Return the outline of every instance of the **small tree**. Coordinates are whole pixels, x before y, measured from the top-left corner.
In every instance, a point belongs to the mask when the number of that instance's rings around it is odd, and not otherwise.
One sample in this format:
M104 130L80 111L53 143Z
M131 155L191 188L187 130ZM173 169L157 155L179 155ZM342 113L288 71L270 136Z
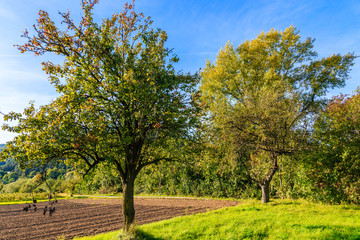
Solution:
M262 189L262 203L269 202L269 185L278 168L278 157L282 155L291 155L300 150L309 129L309 121L313 113L317 111L323 102L327 89L343 86L354 58L351 53L344 56L336 55L317 60L317 54L313 49L313 39L301 40L297 30L292 26L282 32L272 30L267 33L261 33L255 40L245 42L236 48L229 44L219 51L215 65L208 62L201 74L202 78L201 83L202 101L207 105L212 123L217 127L223 130L223 139L230 142L235 153L248 155L251 173Z
M135 215L134 204L134 182L141 169L151 164L155 164L162 160L174 160L172 152L166 151L169 141L179 149L185 146L184 142L192 138L191 130L196 121L197 108L193 103L195 89L198 79L196 75L176 73L172 65L179 60L164 45L167 39L166 33L159 29L151 29L151 20L133 10L135 4L125 4L124 10L99 24L95 23L93 17L94 1L82 1L84 15L80 23L76 25L70 17L70 13L60 13L67 31L58 28L45 11L40 11L36 26L34 25L35 34L32 38L26 30L23 36L29 41L18 48L23 52L29 51L39 55L49 52L66 57L64 63L60 65L44 61L43 67L60 96L50 103L37 110L33 105L24 110L24 115L12 113L5 116L5 120L19 120L19 124L14 127L4 125L5 129L19 134L13 141L9 142L3 156L9 153L24 166L41 165L64 158L85 175L101 162L107 162L116 166L122 181L123 199L124 231L128 231L134 220Z

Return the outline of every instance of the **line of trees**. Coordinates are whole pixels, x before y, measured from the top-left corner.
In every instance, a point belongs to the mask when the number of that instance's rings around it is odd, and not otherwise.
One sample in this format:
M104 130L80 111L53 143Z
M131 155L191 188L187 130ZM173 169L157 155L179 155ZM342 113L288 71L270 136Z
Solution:
M302 40L298 31L292 26L283 31L272 30L236 47L228 43L219 53L215 63L208 62L200 74L185 74L175 71L173 66L179 59L165 45L168 36L160 29L153 29L151 19L134 11L134 2L125 5L124 10L99 23L93 20L93 10L98 1L82 1L83 15L81 23L74 23L69 12L60 13L65 30L54 23L46 11L40 11L33 37L26 30L23 36L28 42L18 47L21 52L32 52L38 55L53 53L64 57L62 65L44 61L43 68L59 95L56 99L38 109L32 104L22 114L13 112L3 116L6 121L18 120L17 126L3 125L4 129L18 134L1 153L2 160L12 156L23 169L47 166L64 161L83 176L93 174L97 167L111 166L109 172L119 180L123 197L124 230L128 232L135 218L134 201L135 186L145 188L145 183L149 183L149 191L156 189L159 193L213 195L208 189L224 196L235 196L241 192L256 192L256 184L262 189L262 202L268 202L271 194L270 182L276 179L281 184L277 194L285 196L286 189L299 193L303 191L295 189L307 180L315 183L314 187L319 187L337 196L336 200L346 199L355 203L359 193L359 181L353 185L353 179L359 179L357 166L352 165L357 159L358 118L354 119L347 114L358 114L358 95L348 98L337 98L327 103L326 94L329 89L344 86L355 56L351 54L337 55L319 59L313 48L313 39ZM337 141L343 142L344 148L338 148ZM313 171L312 177L308 179L308 174ZM339 132L332 133L337 126Z

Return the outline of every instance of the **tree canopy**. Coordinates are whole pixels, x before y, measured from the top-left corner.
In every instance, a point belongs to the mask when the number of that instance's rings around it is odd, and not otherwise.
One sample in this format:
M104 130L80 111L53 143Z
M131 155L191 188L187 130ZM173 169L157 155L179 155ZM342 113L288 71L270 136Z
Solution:
M105 161L115 165L121 177L123 185L124 203L123 209L126 231L134 221L133 191L135 179L140 170L145 166L173 158L172 151L165 151L169 146L192 138L191 129L196 121L197 107L193 100L196 96L195 87L198 81L197 75L177 73L172 65L179 60L165 45L167 34L160 29L151 28L152 21L141 13L135 13L134 4L126 4L122 12L113 14L111 18L103 20L100 24L93 20L93 9L98 1L83 1L82 6L84 15L78 25L71 18L69 12L59 14L67 30L62 30L51 19L47 12L40 11L37 23L34 27L35 35L31 37L27 30L24 35L28 42L17 47L23 52L33 52L39 56L49 52L64 56L63 64L55 64L48 61L43 63L43 69L48 75L51 82L59 93L59 97L48 104L37 109L32 105L25 109L24 114L12 113L5 116L5 120L18 120L19 124L14 127L6 125L5 129L19 134L14 140L8 143L3 155L11 152L15 159L25 165L43 164L65 158L85 174L100 163Z
M269 184L278 167L277 157L283 155L292 155L301 148L302 144L306 139L309 124L308 120L310 115L316 112L324 102L328 89L344 86L355 55L349 54L343 56L339 54L317 60L317 54L313 49L314 39L309 38L302 40L297 30L293 27L289 27L282 32L273 30L260 34L253 41L246 41L237 47L229 43L220 51L214 64L207 62L206 67L201 73L201 86L202 100L207 106L213 125L224 130L224 137L234 145L234 151L240 154L248 153L255 164L249 165L259 167L260 162L266 164L265 170L254 172L261 172L260 176L254 176L263 190L263 202L267 202L269 198Z

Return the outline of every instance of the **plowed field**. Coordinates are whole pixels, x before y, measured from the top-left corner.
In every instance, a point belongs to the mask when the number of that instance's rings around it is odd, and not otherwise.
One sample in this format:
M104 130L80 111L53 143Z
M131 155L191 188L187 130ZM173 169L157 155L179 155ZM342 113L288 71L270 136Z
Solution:
M71 239L76 236L80 236L93 235L99 233L117 230L122 227L122 210L121 199L72 199L70 200L60 200L55 204L56 210L51 217L48 212L43 216L43 211L47 203L37 203L37 212L30 208L27 212L23 211L25 204L17 205L6 205L0 206L0 240L24 240L37 239L46 240L62 238ZM239 202L231 201L210 200L196 199L168 198L135 198L136 224L144 224L183 215L204 212L224 207L237 205Z

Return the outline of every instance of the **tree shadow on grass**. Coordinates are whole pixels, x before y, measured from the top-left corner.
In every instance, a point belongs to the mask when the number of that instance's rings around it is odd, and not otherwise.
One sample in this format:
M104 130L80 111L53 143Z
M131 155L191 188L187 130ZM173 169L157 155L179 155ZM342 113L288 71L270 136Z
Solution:
M136 235L139 240L165 240L164 238L156 237L155 236L151 234L141 230L137 230Z

